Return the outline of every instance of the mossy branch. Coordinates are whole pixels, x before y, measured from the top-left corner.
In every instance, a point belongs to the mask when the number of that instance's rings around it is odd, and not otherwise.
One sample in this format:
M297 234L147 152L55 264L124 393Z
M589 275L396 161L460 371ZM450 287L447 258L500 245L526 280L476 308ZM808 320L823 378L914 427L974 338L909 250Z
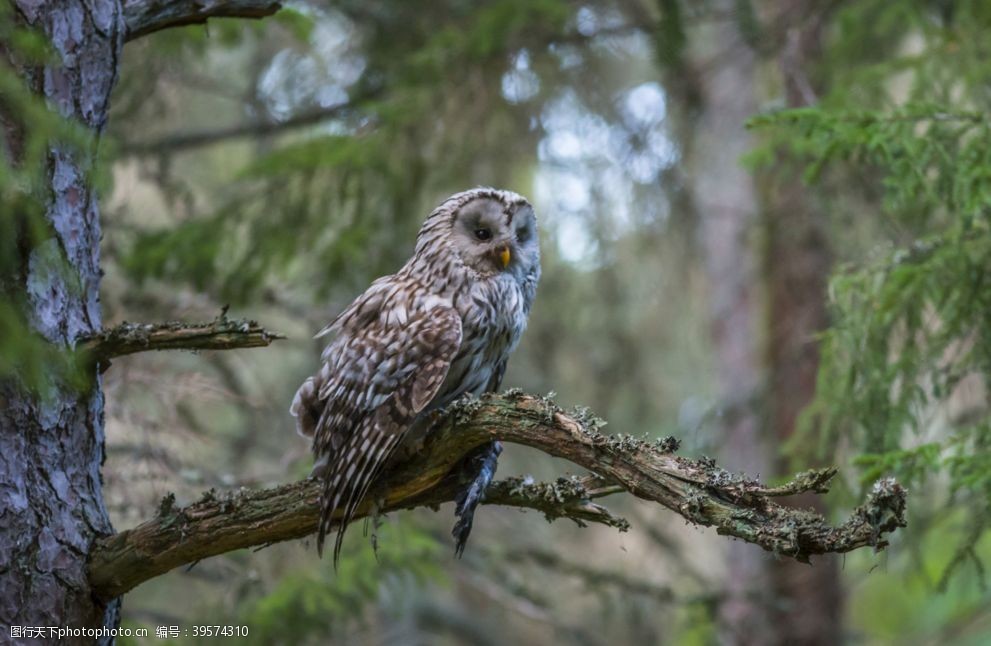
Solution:
M124 14L126 26L126 40L129 41L154 32L169 28L207 22L208 18L262 18L276 13L283 5L282 0L124 0Z
M221 350L269 346L272 341L285 338L282 334L265 329L254 321L243 319L227 319L225 308L217 319L208 323L189 323L176 321L154 324L139 324L126 322L80 340L76 349L91 360L105 364L112 358L140 352L160 350Z
M600 432L601 422L582 409L567 413L547 399L512 392L459 402L439 418L420 448L388 468L357 514L358 518L375 512L436 505L453 499L459 488L454 467L472 449L494 439L526 445L590 470L596 475L539 485L513 478L492 485L487 502L536 509L551 518L566 517L581 522L599 522L625 530L626 523L591 500L621 491L664 505L689 521L754 544L778 554L806 561L814 554L840 553L863 547L884 548L886 534L904 525L906 491L890 478L877 482L867 500L842 525L832 526L814 512L780 506L770 496L824 490L833 470L807 472L783 487L768 488L751 479L724 471L709 459L692 460L671 453L678 443L668 439L654 444L628 436L606 436ZM308 480L265 490L243 490L223 496L211 494L180 510L170 500L153 520L96 542L90 554L90 579L95 592L110 599L172 568L236 549L305 537L317 529L319 483Z

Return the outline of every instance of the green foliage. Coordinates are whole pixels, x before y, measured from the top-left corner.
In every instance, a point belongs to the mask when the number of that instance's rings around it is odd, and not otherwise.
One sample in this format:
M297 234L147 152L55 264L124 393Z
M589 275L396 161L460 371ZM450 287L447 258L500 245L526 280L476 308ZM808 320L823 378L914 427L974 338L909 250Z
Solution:
M413 58L414 62L429 62L436 76L443 77L449 72L453 64L465 56L469 61L482 62L504 53L509 47L523 45L522 35L536 27L538 31L557 33L571 14L570 6L558 0L540 0L536 2L525 0L513 0L491 4L471 13L467 24L461 21L445 25L431 35L418 56Z
M941 448L938 443L928 443L915 448L903 450L899 449L883 453L864 453L855 457L853 463L861 468L861 477L864 484L872 483L883 477L894 475L902 482L919 482L927 478L931 472L939 467Z
M438 565L440 546L432 536L406 523L387 523L378 528L376 538L377 552L373 552L366 543L353 536L336 572L327 560L308 571L289 574L281 578L272 590L257 600L247 603L243 611L244 623L251 626L250 643L262 644L283 643L325 643L329 636L345 640L356 631L363 628L369 618L362 610L388 589L409 583L418 587L440 580L442 571Z
M300 266L318 267L324 276L352 277L358 286L366 274L352 272L357 265L364 271L393 271L408 248L393 249L395 256L377 265L362 254L378 231L397 237L396 226L412 241L414 223L397 197L392 209L367 193L378 183L381 193L400 190L409 180L396 154L397 142L373 135L365 137L324 136L290 143L256 159L239 172L239 190L213 214L190 219L180 225L139 234L122 262L138 280L154 277L189 283L201 291L216 290L225 301L246 302L260 288L296 275ZM318 293L329 283L325 280L313 281Z
M991 201L991 151L986 144L990 125L987 115L976 111L948 109L938 104L911 103L890 111L847 111L813 108L787 110L750 119L749 126L757 128L775 126L786 127L793 151L809 159L804 178L807 183L816 183L827 165L843 162L878 170L885 193L883 208L913 226L945 226L958 219L960 225L969 226L986 217L988 205Z
M50 395L53 388L66 385L76 388L85 388L89 382L73 354L51 344L30 329L15 301L0 303L0 378L5 379L15 378L27 389L43 397Z
M883 474L895 474L910 486L938 486L937 474L949 475L948 497L969 508L975 523L959 549L965 551L978 539L989 515L988 386L991 375L991 208L991 123L986 89L991 73L982 35L991 25L988 3L968 2L944 5L942 13L926 2L866 3L847 8L837 16L838 34L830 52L841 63L832 68L835 88L819 106L760 115L749 123L766 137L766 145L748 160L760 167L783 153L805 165L804 181L818 189L822 203L876 211L891 240L875 251L871 260L841 267L828 284L833 325L821 335L822 356L815 402L804 412L804 432L794 445L813 445L830 454L850 438L863 453L854 459L865 485ZM909 46L903 41L906 23L918 41ZM845 189L843 199L828 193L841 184Z
M973 492L980 496L991 496L991 422L984 421L958 436L957 441L953 442L954 453L945 459L945 464L952 478L954 490Z
M12 7L0 4L0 39L9 62L0 62L0 105L8 121L0 134L4 139L0 149L0 379L15 377L30 390L44 393L61 381L80 388L86 383L71 357L36 334L24 315L28 298L23 279L32 261L59 275L70 289L78 281L46 218L49 177L49 152L53 145L84 158L91 143L91 135L78 125L62 117L28 86L16 68L49 64L55 57L43 35L19 26L10 14Z
M675 0L660 0L661 16L657 27L654 31L656 55L660 61L674 69L680 68L684 63L684 56L687 40L685 32L685 26L680 3Z
M940 238L922 240L908 248L888 254L882 261L863 269L842 273L833 278L831 289L836 322L823 338L824 359L820 375L821 405L813 409L827 433L853 420L869 451L891 451L898 446L904 430L911 427L920 432L930 427L933 407L946 400L962 380L971 375L991 375L991 337L987 335L990 307L985 273L991 258L991 236L982 231L961 228Z
M136 242L131 255L125 259L125 265L139 281L150 275L189 281L195 288L204 289L214 280L218 270L215 261L224 245L223 216L200 218L175 229L158 231L141 236Z
M233 187L212 212L167 225L161 230L141 230L128 237L122 262L129 273L140 280L159 278L188 283L200 290L215 292L225 302L247 302L253 293L291 279L324 295L332 276L336 287L357 290L373 275L395 271L409 252L409 244L422 217L437 196L463 186L465 171L477 165L487 170L480 177L491 178L493 164L516 164L533 155L533 142L517 135L526 110L509 106L497 96L487 102L486 132L478 132L478 123L464 114L477 110L478 98L492 92L512 53L534 42L542 49L563 30L572 10L561 0L506 0L477 9L428 3L417 6L372 5L342 6L337 20L347 20L352 10L361 21L364 37L360 53L366 69L347 91L350 98L333 124L292 137L272 138L272 145L233 174ZM289 30L289 45L305 55L320 48L310 15L288 13L279 22ZM196 52L202 45L199 27L181 30L179 53ZM479 144L505 142L498 154L477 160L473 154ZM379 249L387 255L369 258L368 249ZM321 109L301 104L298 109Z
M966 525L961 513L956 512L933 523L930 531L921 537L919 548L913 551L902 550L899 557L892 552L891 561L859 582L854 600L850 605L851 627L865 643L902 643L908 634L920 642L976 645L987 643L986 628L981 619L991 598L982 574L977 567L961 568L954 580L944 585L943 577L955 559L953 551L945 548L959 536L961 527ZM991 557L991 536L987 536L973 547L973 557L985 561ZM855 567L868 559L866 554L856 554L847 559L847 567Z
M284 7L274 15L274 20L278 21L281 25L288 29L295 39L302 42L309 41L313 34L314 24L313 16L293 8L289 7Z

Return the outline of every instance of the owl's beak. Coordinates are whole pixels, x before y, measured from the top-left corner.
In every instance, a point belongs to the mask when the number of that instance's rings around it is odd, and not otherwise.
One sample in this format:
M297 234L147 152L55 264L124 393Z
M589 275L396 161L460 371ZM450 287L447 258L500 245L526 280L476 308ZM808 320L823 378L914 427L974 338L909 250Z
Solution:
M508 245L501 247L498 251L498 257L502 265L503 269L507 268L510 262L511 258L511 253Z

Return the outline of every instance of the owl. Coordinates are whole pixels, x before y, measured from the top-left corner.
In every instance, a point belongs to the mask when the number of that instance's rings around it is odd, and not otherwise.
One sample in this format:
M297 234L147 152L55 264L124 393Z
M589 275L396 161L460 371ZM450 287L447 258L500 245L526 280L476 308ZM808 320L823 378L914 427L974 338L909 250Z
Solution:
M321 355L321 369L300 386L290 407L299 433L311 441L315 462L312 474L322 480L321 512L316 544L320 555L335 512L342 510L333 553L336 565L347 524L384 465L412 428L429 420L429 415L467 394L479 395L499 388L508 359L524 332L541 272L536 217L528 200L513 192L482 187L451 196L428 215L417 236L413 255L397 273L374 280L371 286L316 336L333 336ZM495 441L468 458L462 467L473 471L471 483L456 499L455 551L460 556L470 531L473 514L494 472L501 446Z

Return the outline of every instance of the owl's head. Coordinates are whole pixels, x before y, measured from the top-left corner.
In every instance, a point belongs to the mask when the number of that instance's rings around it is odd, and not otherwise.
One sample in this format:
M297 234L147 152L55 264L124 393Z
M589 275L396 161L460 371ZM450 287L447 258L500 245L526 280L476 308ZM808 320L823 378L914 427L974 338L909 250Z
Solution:
M525 198L513 192L488 188L479 188L453 195L438 207L425 222L417 241L417 251L444 235L450 249L456 253L463 264L485 278L507 273L521 281L539 275L539 244L536 220L533 208Z

